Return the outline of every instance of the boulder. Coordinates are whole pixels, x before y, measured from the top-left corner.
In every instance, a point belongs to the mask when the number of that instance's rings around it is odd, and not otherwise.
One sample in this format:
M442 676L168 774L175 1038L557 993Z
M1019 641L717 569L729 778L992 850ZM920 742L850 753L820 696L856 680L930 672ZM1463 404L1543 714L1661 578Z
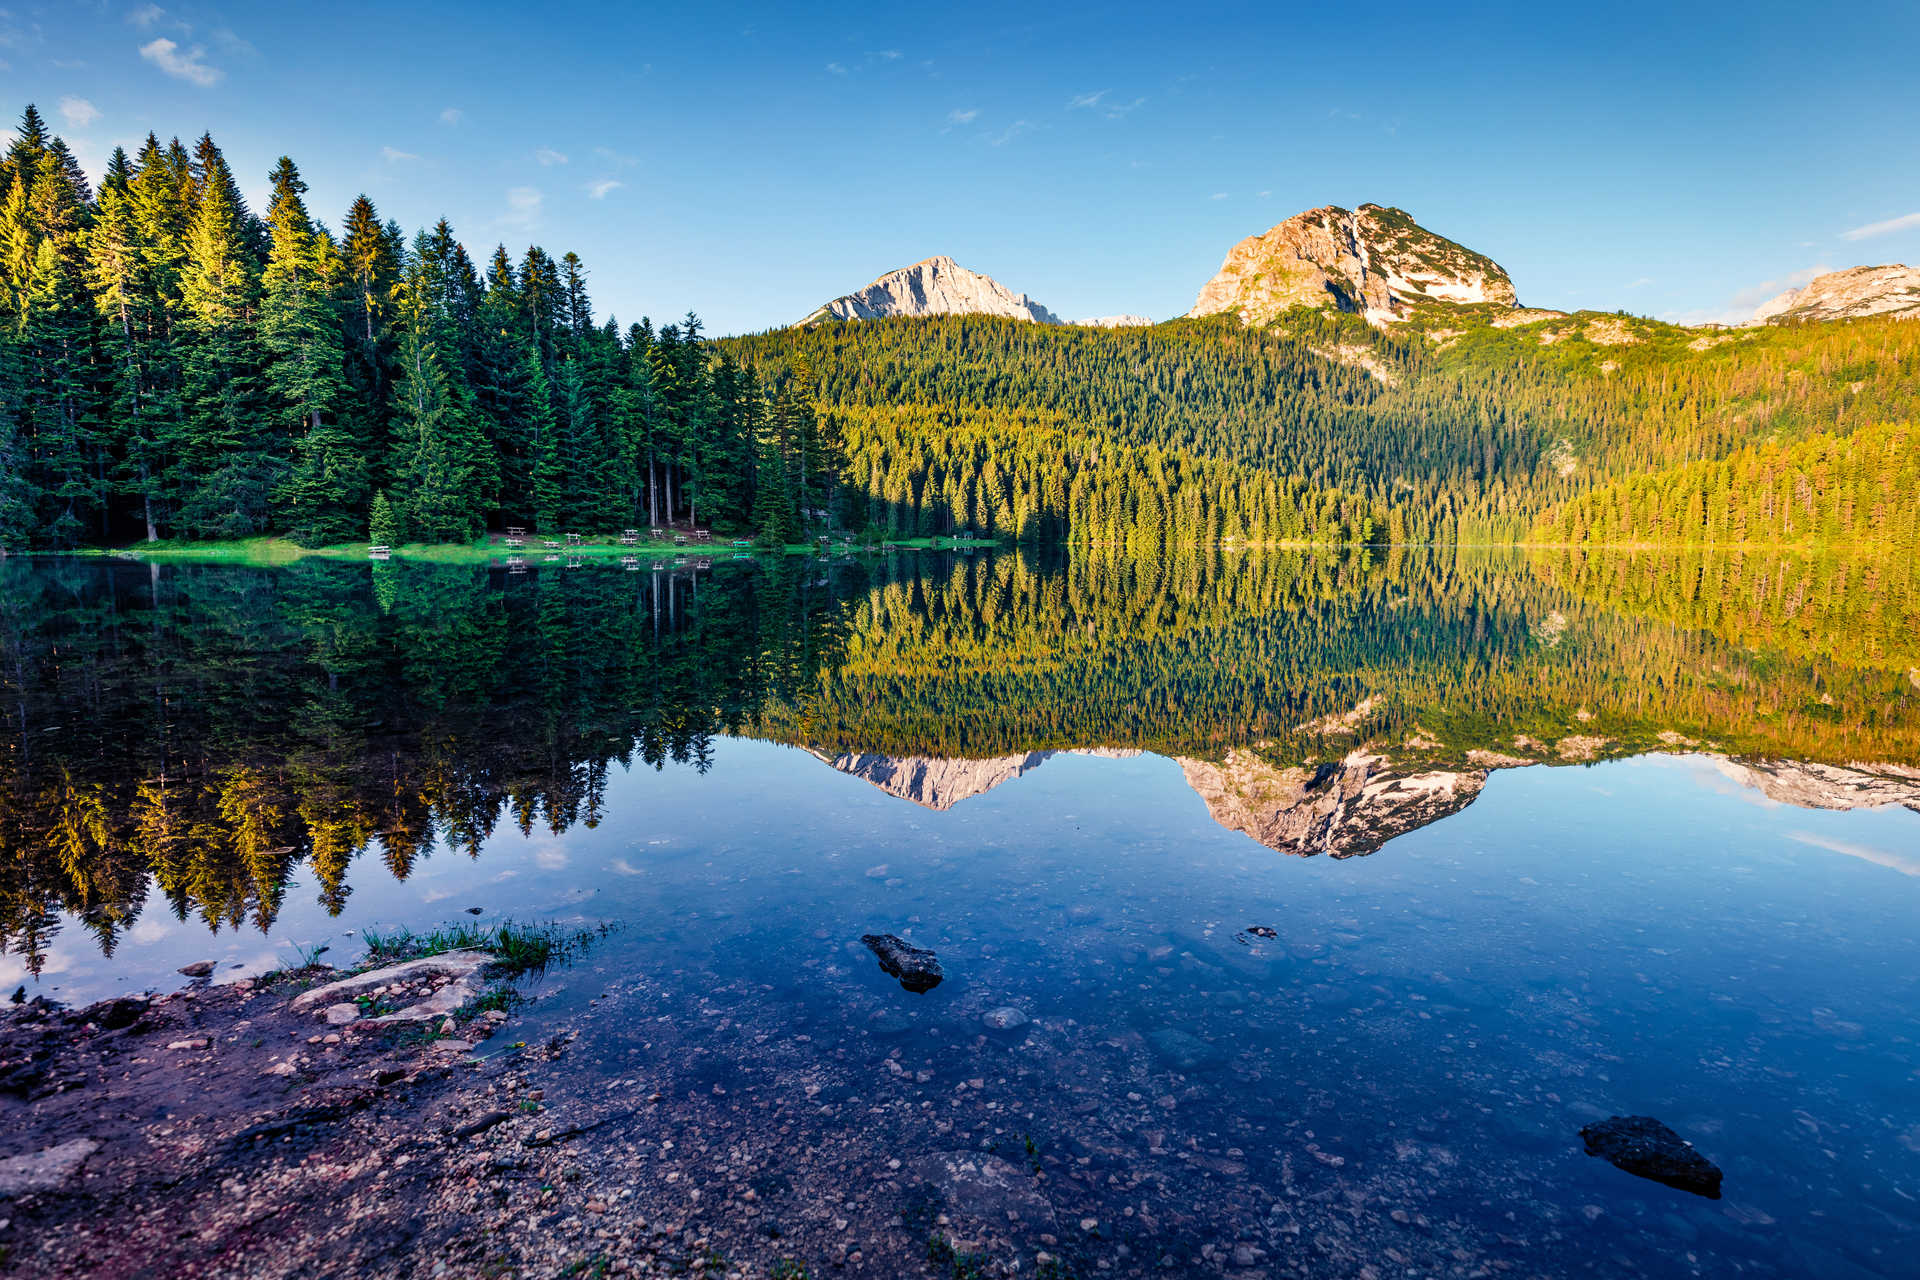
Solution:
M903 988L913 993L923 993L940 984L945 974L934 952L914 946L893 934L866 934L860 939L877 957L883 970L898 979Z
M1590 1124L1579 1130L1589 1155L1600 1156L1626 1172L1711 1199L1721 1198L1722 1171L1664 1123L1647 1116L1616 1117Z

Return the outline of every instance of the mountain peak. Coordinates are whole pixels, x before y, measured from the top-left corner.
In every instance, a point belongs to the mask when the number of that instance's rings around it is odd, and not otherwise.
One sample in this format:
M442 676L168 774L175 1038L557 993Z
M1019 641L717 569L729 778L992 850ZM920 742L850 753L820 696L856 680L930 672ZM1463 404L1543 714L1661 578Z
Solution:
M935 255L882 275L862 289L827 302L802 320L803 325L829 319L875 319L899 316L974 314L1005 317L1045 324L1063 323L1051 312L1023 293L1014 293L989 276L960 266L948 255Z
M1811 320L1826 320L1879 315L1887 315L1904 318L1920 318L1920 268L1890 264L1878 266L1861 266L1819 275L1800 288L1789 290L1762 304L1753 314L1752 323Z
M1422 303L1514 305L1517 297L1507 273L1491 259L1423 228L1404 210L1368 203L1352 211L1331 205L1305 211L1235 245L1216 274L1201 291L1189 315L1197 317L1234 310L1248 324L1266 323L1291 306L1326 307L1362 314L1371 324L1384 325L1406 319Z

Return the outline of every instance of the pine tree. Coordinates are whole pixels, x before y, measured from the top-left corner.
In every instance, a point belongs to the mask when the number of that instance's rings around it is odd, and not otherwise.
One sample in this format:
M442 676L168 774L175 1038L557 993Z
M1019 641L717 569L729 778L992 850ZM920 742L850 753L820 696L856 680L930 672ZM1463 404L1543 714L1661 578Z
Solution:
M401 485L409 526L427 541L469 542L483 527L485 513L492 508L497 474L470 417L464 385L448 367L444 351L444 326L434 307L439 275L424 236L420 248L410 259L405 280L396 289L397 314L401 329L394 415L398 448L397 482Z
M398 513L390 503L384 490L375 491L370 507L367 530L370 544L390 546L397 545L403 540L403 527Z
M268 219L272 245L263 275L264 290L259 327L263 352L268 360L265 375L276 453L285 452L279 440L292 439L292 469L276 491L279 522L296 542L311 546L348 540L361 528L361 509L369 487L365 455L338 415L348 395L343 375L344 351L340 320L331 301L345 271L330 237L314 228L302 199L306 187L292 161L282 156L272 173L273 193Z
M188 231L180 285L186 338L182 354L184 418L172 479L184 532L191 536L237 537L261 533L271 526L271 496L285 461L273 451L259 388L261 357L256 323L259 305L259 277L249 217L227 164L210 136L203 136L194 153L196 205Z

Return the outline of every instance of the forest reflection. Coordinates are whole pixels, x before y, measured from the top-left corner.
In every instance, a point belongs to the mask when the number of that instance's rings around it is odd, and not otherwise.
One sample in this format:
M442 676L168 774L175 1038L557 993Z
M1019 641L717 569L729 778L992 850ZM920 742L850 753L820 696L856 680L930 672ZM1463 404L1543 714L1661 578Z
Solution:
M597 824L613 767L708 767L716 735L748 735L800 746L874 781L876 760L982 758L1080 747L1154 751L1178 758L1219 819L1288 852L1358 853L1472 799L1487 768L1697 748L1737 758L1920 763L1920 654L1906 621L1916 613L1915 570L1780 558L1483 554L1395 549L1153 557L906 553L880 559L536 570L310 561L270 569L79 560L0 561L0 703L8 720L0 763L0 942L36 970L64 916L80 922L110 952L157 886L178 918L269 929L295 869L309 867L330 912L345 906L350 869L402 878L433 848L476 856L502 819L524 832ZM1450 778L1449 801L1352 834L1306 824L1291 796L1330 812L1393 775Z

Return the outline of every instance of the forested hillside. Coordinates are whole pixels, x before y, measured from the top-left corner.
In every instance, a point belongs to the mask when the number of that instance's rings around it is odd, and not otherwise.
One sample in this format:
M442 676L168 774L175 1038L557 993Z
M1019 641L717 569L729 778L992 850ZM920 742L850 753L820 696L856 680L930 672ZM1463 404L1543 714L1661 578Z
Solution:
M1614 481L1560 506L1541 524L1537 537L1550 542L1699 546L1761 544L1773 546L1871 544L1910 556L1920 552L1920 452L1916 452L1916 430L1909 425L1876 425L1843 437L1820 433L1792 442L1749 446L1719 460L1695 463Z
M1268 328L1247 328L1225 316L1120 330L1042 326L972 316L823 324L725 341L724 346L763 370L807 365L818 379L821 405L844 417L855 473L881 486L908 487L928 463L920 419L964 417L992 441L987 457L1017 450L1037 414L1068 440L1092 449L1159 449L1279 475L1362 502L1400 510L1395 530L1416 538L1517 540L1527 535L1543 511L1616 477L1725 455L1758 440L1790 440L1910 417L1920 396L1920 324L1879 320L1708 333L1629 317L1583 313L1512 324L1512 313L1482 308L1434 308L1395 330L1378 332L1352 316L1295 309ZM1042 468L1071 482L1082 462L1061 450Z
M365 537L378 510L377 540L466 541L486 527L518 522L547 532L693 522L796 542L807 519L826 526L846 503L835 424L814 417L803 381L789 374L771 386L710 347L695 316L659 327L595 322L582 260L531 246L516 258L500 245L479 265L445 220L410 238L361 196L333 232L306 208L306 185L292 159L277 162L265 216L251 211L211 135L189 147L150 135L135 157L116 149L97 194L70 151L29 106L0 167L0 548L284 533L310 546Z

